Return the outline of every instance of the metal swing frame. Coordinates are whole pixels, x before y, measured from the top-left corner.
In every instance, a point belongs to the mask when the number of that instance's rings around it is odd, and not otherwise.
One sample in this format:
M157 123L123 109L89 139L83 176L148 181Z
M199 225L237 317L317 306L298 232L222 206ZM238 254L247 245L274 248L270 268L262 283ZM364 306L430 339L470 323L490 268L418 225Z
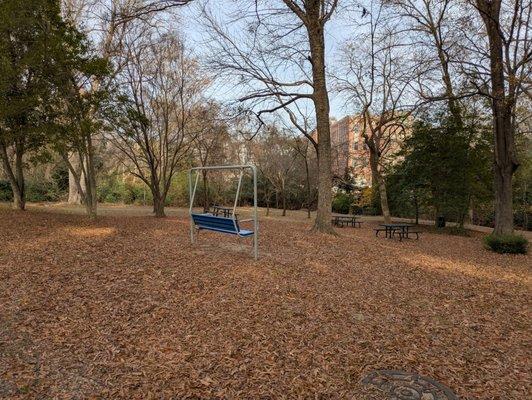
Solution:
M189 202L190 231L191 243L195 243L195 224L192 217L194 201L201 171L228 170L240 170L240 172L236 194L231 217L233 221L236 233L240 237L241 237L238 233L238 227L237 223L236 210L240 196L242 180L245 170L249 168L252 172L253 178L253 218L239 221L237 222L246 222L253 221L254 225L253 232L253 247L255 260L258 259L258 240L259 228L258 217L257 194L257 170L255 166L250 164L245 164L243 165L209 166L191 168L188 173L189 185ZM195 181L193 186L193 174L195 174Z

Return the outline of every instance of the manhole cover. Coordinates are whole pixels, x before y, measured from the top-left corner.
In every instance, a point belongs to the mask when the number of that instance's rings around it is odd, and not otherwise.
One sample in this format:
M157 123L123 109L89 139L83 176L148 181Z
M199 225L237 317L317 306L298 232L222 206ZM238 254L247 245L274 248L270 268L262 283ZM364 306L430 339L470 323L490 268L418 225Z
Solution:
M448 388L444 385L429 378L413 373L391 370L380 370L369 373L362 381L362 383L375 386L389 395L391 400L458 400L458 397Z

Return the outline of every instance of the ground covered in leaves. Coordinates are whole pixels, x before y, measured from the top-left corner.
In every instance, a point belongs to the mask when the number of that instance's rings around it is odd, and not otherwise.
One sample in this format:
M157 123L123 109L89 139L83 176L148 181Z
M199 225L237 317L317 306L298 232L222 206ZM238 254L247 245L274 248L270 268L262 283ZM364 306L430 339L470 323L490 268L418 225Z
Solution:
M261 222L260 261L252 261L249 241L203 231L196 246L189 244L187 220L181 215L161 220L146 216L106 216L93 223L78 215L33 211L22 213L0 208L0 398L104 398L279 399L306 398L329 399L386 399L360 383L364 376L376 369L406 370L428 376L450 387L462 399L526 399L531 395L531 305L530 274L531 256L504 256L485 251L478 236L460 237L424 233L419 241L398 241L375 237L368 222L361 229L341 228L337 237L311 233L308 222L265 217Z

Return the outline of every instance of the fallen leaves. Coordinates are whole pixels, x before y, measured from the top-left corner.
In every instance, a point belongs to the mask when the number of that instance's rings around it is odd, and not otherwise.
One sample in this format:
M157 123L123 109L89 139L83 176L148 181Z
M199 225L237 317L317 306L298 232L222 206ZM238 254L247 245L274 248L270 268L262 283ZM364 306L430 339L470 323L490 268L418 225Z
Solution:
M267 219L261 224L260 261L252 260L250 241L201 231L197 245L191 246L185 218L104 217L93 223L80 216L32 212L20 213L0 209L0 398L272 398L334 398L372 399L385 398L359 382L372 369L395 369L412 371L438 380L453 389L461 399L526 398L532 390L530 365L530 256L501 256L484 250L478 238L423 234L420 240L400 242L374 237L371 227L341 229L339 238L309 232L308 223Z

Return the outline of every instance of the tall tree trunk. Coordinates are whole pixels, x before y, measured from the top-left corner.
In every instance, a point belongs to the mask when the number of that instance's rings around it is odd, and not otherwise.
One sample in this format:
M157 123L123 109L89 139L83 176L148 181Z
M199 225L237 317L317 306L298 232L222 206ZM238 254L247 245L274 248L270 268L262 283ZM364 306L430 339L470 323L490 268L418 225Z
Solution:
M512 114L515 104L515 92L511 94L511 88L508 89L510 94L506 95L505 88L506 84L504 74L503 44L500 32L500 18L501 0L477 0L477 7L485 25L489 41L490 58L491 100L493 119L494 151L495 226L493 234L512 234L514 229L513 222L512 178L519 165L516 154L515 143L515 129L512 119ZM511 87L516 83L511 81L507 84Z
M328 233L334 233L331 222L332 214L332 180L331 157L330 123L329 118L330 109L328 93L326 85L325 62L325 45L323 24L318 22L319 18L310 16L309 19L310 23L307 27L309 40L312 63L313 87L313 100L315 108L317 133L318 137L318 194L317 215L314 227L317 231Z
M379 192L381 208L385 223L391 223L391 217L389 209L386 185L384 178L379 168L379 157L375 150L372 146L368 146L370 154L370 164L374 185L377 185Z
M14 149L15 151L15 162L14 171L7 153L7 148L4 143L0 142L0 156L3 162L4 168L11 186L13 194L13 207L20 210L25 210L25 183L23 167L24 143L15 143Z

